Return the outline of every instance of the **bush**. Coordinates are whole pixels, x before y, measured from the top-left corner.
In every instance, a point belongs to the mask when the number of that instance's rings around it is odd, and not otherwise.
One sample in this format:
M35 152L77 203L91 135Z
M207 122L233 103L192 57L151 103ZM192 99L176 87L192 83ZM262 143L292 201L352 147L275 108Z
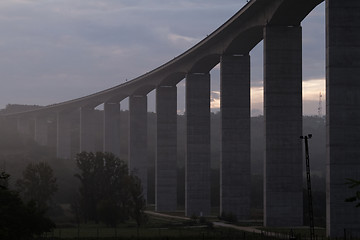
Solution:
M220 215L219 219L230 223L237 223L237 216L234 214L230 212L231 213L222 212L221 217Z
M213 222L209 221L206 221L206 226L210 229L214 229L214 225Z
M0 239L31 239L35 236L38 236L45 232L49 231L55 227L55 224L48 218L44 216L46 212L43 208L39 207L35 201L31 201L27 203L23 202L18 193L14 191L9 190L6 186L6 184L1 184L0 191ZM0 179L6 182L9 177L10 176L2 172L0 175Z
M206 222L206 218L202 216L199 218L199 223L201 224L205 224Z

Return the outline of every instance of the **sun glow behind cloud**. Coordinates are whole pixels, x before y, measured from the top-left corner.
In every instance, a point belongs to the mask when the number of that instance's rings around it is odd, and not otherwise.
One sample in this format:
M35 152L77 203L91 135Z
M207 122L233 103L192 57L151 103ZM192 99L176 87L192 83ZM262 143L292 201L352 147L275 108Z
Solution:
M326 114L325 109L327 108L325 107L326 103L326 90L325 83L326 83L325 79L311 79L313 80L304 81L303 84L303 114L306 115L318 115L319 113L319 107L321 107L322 111L320 111L321 116Z
M320 98L320 92L321 94L321 105L322 109L325 109L325 79L313 79L311 80L303 81L302 87L303 103L303 115L318 115L318 105ZM263 115L263 86L259 87L251 87L250 92L251 100L251 116ZM220 110L220 91L211 91L211 109L215 112ZM323 110L322 114L326 113Z
M303 84L302 88L303 92L303 100L314 101L319 100L319 93L321 92L322 95L325 96L325 79L311 79L313 80L304 81Z
M211 97L210 106L213 111L215 110L215 111L220 109L220 91L211 91Z

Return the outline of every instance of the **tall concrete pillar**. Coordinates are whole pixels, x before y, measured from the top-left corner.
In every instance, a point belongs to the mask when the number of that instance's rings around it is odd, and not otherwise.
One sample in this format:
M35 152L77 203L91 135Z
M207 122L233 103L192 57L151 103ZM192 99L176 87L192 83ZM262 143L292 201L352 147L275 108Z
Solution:
M148 167L147 162L147 95L133 95L129 97L129 152L128 150L129 158L128 163L129 171L133 173L140 178L142 184L144 197L147 199L147 171Z
M250 160L250 57L248 53L244 55L224 56L221 57L220 85L221 87L221 142L220 179L220 213L232 213L236 215L239 220L248 220L250 216L250 193L251 183Z
M19 117L17 120L17 129L18 133L24 136L29 138L33 138L34 137L33 132L32 126L33 120L29 117Z
M94 113L95 109L86 107L81 107L80 110L80 152L86 151L87 152L96 152L95 141L96 135L95 133L96 129L95 125L96 123Z
M186 216L190 216L194 214L198 216L210 214L210 73L189 73L186 77L186 122L187 126L186 147L185 178L185 212Z
M58 112L57 115L57 141L56 146L57 158L68 159L72 158L71 157L71 113L67 112Z
M156 211L160 211L164 212L175 211L177 207L177 86L159 86L156 90L156 101L157 123L157 146L155 168L155 197Z
M264 198L264 226L281 226L290 227L303 225L303 197L302 184L303 164L302 143L300 137L302 134L302 31L300 26L266 26L264 30L264 103L265 135L266 145L265 149Z
M110 152L114 154L115 156L119 157L120 155L120 103L116 102L117 103L109 102L105 102L104 105L104 131L103 148L105 152Z
M344 229L348 235L360 236L360 209L356 209L354 203L345 202L344 199L355 195L356 189L349 189L345 183L347 178L360 180L360 1L356 0L326 0L326 77L327 117L326 121L327 137L327 161L326 165L327 171L327 234L332 237L344 237Z
M6 129L6 133L7 132L12 134L17 133L19 134L18 129L18 118L16 117L9 117L1 116L0 119L0 123L2 127Z
M38 144L42 146L46 146L48 143L48 126L47 117L45 116L43 116L39 115L41 116L36 116L35 121L35 140Z

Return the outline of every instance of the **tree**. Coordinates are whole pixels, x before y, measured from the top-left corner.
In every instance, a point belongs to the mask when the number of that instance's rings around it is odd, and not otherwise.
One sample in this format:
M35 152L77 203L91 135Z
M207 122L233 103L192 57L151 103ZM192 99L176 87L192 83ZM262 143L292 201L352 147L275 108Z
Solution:
M74 197L73 195L73 199L71 203L71 210L75 217L75 220L77 224L77 229L78 235L79 237L80 231L80 226L82 213L81 212L80 201L80 197L77 193Z
M98 204L97 205L97 209L96 209L100 220L109 226L116 227L118 220L119 222L120 214L120 207L118 206L116 201L112 199L107 199L103 198L105 199L100 200Z
M145 213L144 213L146 205L146 202L143 196L143 188L142 188L140 179L135 175L130 175L129 187L131 199L130 200L131 217L136 221L138 227L143 224L147 222L147 217Z
M2 172L0 174L0 189L7 189L8 187L8 180L10 176L11 175L6 174L8 173Z
M133 175L129 175L127 165L122 161L111 153L106 153L98 152L94 154L92 153L82 152L76 156L76 163L81 173L74 175L80 180L81 184L79 191L81 196L80 203L80 212L82 212L85 220L93 220L96 222L101 221L110 226L115 227L119 222L123 222L131 217L136 221L138 226L146 221L146 217L144 213L145 205L145 200L143 196L140 178Z
M346 202L357 202L356 207L360 207L360 191L356 191L354 196L350 197L345 199ZM346 184L350 186L348 187L351 188L360 187L360 181L348 178L346 183Z
M23 178L18 180L16 184L20 192L22 193L24 200L28 201L32 200L36 202L39 206L45 209L50 202L52 197L58 188L56 181L56 179L53 175L53 171L51 167L47 163L43 162L35 163L30 163L23 172Z
M22 201L17 192L9 190L6 185L1 184L0 191L0 239L6 239L10 240L14 239L32 239L36 235L40 235L44 232L50 231L56 225L49 219L45 217L44 218L45 210L37 206L36 202L32 201L25 203ZM10 176L2 172L0 176L1 181L7 181Z
M114 226L120 221L126 220L129 216L128 209L129 194L127 190L128 169L125 163L111 153L107 153L97 152L96 154L92 153L82 152L76 156L76 163L81 173L74 175L80 180L81 184L79 191L81 196L80 203L81 211L85 220L93 220L97 222L100 220L109 225Z

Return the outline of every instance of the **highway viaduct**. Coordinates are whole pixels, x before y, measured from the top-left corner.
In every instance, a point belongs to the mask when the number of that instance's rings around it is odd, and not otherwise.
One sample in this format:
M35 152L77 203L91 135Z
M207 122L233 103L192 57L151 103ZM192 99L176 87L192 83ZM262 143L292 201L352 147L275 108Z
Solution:
M46 119L55 114L57 123L57 157L70 158L70 117L74 114L80 114L80 151L92 151L101 150L119 154L119 143L121 136L118 124L120 101L129 97L129 169L137 169L146 193L147 172L146 168L147 94L156 88L157 136L156 182L156 211L171 211L176 209L176 131L177 83L186 78L186 188L185 215L209 215L210 208L210 70L220 62L222 135L221 158L221 211L235 213L241 221L249 218L250 198L250 52L260 41L264 40L264 110L265 122L264 219L264 226L303 226L302 177L302 145L299 137L302 133L302 33L301 22L322 0L252 0L231 18L206 38L184 53L154 70L125 83L91 95L30 111L11 114L2 117L18 119L18 130L24 132L29 119L35 119L35 140L42 145L47 145L47 133ZM343 236L344 229L353 230L360 227L360 212L343 200L353 193L344 185L346 178L360 179L360 0L326 0L326 87L327 174L327 235L334 237ZM96 123L92 117L95 107L104 103L103 140L103 149L94 149L92 129Z

